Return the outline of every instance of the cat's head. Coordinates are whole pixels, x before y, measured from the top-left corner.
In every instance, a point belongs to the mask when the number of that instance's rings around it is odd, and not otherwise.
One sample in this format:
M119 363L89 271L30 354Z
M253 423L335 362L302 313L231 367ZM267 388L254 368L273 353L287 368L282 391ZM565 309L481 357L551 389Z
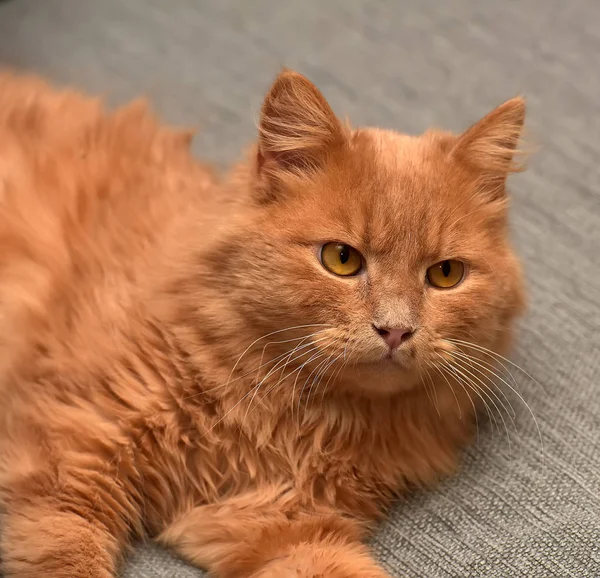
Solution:
M261 111L259 140L249 180L250 199L239 232L214 255L227 297L245 326L253 332L248 341L269 334L257 347L272 341L270 352L297 349L288 367L307 361L311 370L329 375L346 363L337 385L367 392L395 392L416 386L447 354L453 339L471 342L501 352L508 343L512 321L523 305L520 268L507 239L506 175L516 169L513 160L524 118L524 101L519 98L507 101L461 135L432 130L416 137L378 129L352 129L340 122L316 87L296 72L283 71L272 86Z

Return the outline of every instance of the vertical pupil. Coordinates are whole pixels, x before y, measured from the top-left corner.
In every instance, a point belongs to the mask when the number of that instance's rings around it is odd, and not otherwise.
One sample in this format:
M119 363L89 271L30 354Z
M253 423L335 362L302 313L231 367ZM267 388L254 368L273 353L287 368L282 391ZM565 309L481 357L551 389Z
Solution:
M445 277L448 277L451 271L451 266L450 261L444 261L442 265L442 272Z
M350 255L350 251L348 246L344 245L339 245L339 251L340 261L343 265L344 264L349 260Z

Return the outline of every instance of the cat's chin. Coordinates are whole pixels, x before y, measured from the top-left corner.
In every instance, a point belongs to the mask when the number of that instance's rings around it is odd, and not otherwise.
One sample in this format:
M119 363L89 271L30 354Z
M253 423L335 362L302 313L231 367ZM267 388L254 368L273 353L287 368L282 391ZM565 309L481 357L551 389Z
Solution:
M420 376L416 370L410 369L388 358L368 363L360 363L350 370L344 373L343 380L344 389L364 395L393 395L414 390L422 384Z

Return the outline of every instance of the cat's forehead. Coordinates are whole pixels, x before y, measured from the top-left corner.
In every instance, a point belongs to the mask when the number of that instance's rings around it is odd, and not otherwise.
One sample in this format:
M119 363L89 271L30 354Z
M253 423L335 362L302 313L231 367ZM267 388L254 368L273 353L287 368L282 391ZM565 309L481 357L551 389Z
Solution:
M382 180L386 178L393 182L403 181L409 178L419 178L428 180L441 170L443 170L448 149L452 139L451 135L435 131L431 131L419 136L408 135L394 131L374 128L364 128L354 132L352 140L352 162L356 165L360 158L360 163L372 177L375 175Z
M448 157L448 149L454 137L445 133L432 132L419 136L412 136L382 129L361 129L353 133L352 145L341 172L336 175L331 183L331 191L336 199L328 216L331 222L343 223L344 229L349 231L373 252L388 252L396 248L402 251L415 247L416 240L419 250L434 251L444 235L443 223L456 206L463 203L464 192L457 182L455 171Z
M354 132L353 141L359 152L374 154L372 159L386 166L393 167L405 157L419 154L422 148L421 143L421 137L404 134L389 130L374 128L363 128Z
M395 218L408 218L424 211L428 212L440 208L455 192L451 182L453 177L451 164L448 160L447 141L444 135L433 132L418 136L412 136L387 130L375 129L363 129L356 134L354 149L349 157L348 176L358 185L355 191L363 197L363 201L372 206L378 206Z

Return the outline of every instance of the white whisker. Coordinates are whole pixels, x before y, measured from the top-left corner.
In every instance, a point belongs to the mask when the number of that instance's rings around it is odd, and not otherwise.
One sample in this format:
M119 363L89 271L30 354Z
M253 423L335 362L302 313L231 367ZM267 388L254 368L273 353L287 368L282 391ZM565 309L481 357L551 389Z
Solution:
M500 431L498 423L486 400L482 395L479 389L471 384L471 382L464 376L459 375L457 369L454 365L450 363L445 360L447 364L448 369L452 372L454 376L457 380L463 387L467 386L471 391L477 395L484 405L489 418L491 422L495 425L498 432Z
M424 369L431 386L435 402L434 404L434 408L435 408L439 418L440 417L441 417L435 385L435 384L429 372L425 367Z
M424 379L422 374L420 374L421 385L422 385L430 403L433 408L435 408L435 405L432 398L430 393L429 386L430 384L426 383Z
M268 342L263 348L261 354L259 365L257 372L257 381L259 378L259 370L263 365L263 361L265 352L268 346L273 345L279 344L288 343L300 340L299 346L301 345L308 339L317 335L321 333L326 330L320 330L315 332L304 337L298 338L294 338L285 340L275 341ZM282 355L286 355L286 353Z
M237 407L249 396L254 393L256 389L262 385L264 378L257 384L252 388L237 401L218 421L208 430L200 437L203 437L209 433L218 425ZM272 372L275 368L272 368L268 375ZM302 355L306 355L306 352L303 354ZM260 401L262 401L263 397ZM300 366L303 367L304 365ZM326 338L321 338L324 339Z
M242 426L246 418L254 400L260 388L270 376L278 370L282 361L285 361L282 367L281 373L282 377L287 367L295 353L304 348L309 347L308 351L306 351L294 358L294 361L318 349L315 344L328 338L326 336L304 345L301 344L307 339L304 339L294 348L287 354L285 360L280 360L257 384L254 390L254 393L250 401L244 417L242 421Z
M444 340L453 343L458 344L475 349L492 358L500 365L504 368L507 373L511 375L507 368L503 364L502 362L507 363L524 374L527 377L545 393L547 393L543 385L524 369L512 361L501 355L487 348L473 343L461 340L448 338Z
M271 387L268 390L260 399L257 403L255 407L261 404L262 402L269 394L272 391L280 384L296 373L299 375L303 368L309 363L327 354L318 350L313 356L300 366L289 373L284 377L279 380Z
M297 374L293 384L291 396L291 418L293 422L294 405L294 402L295 394L297 383L301 373L301 371L297 373ZM313 357L306 362L306 363L302 365L300 369L302 370L309 362L313 361ZM299 422L299 413L298 415L298 424ZM322 354L325 355L325 353Z
M215 391L226 387L231 384L236 382L256 372L257 374L257 381L260 369L278 361L288 356L289 352L287 351L283 353L251 370L237 377L217 386L207 389L201 391L183 398L185 400L189 399ZM319 331L302 338L298 338L294 340L301 339L302 341L320 334L323 331ZM324 339L328 339L326 335L325 337L313 341L308 344L303 345L300 349L307 347Z
M488 380L491 385L495 385L500 393L503 395L508 404L511 411L510 415L513 419L516 417L516 413L512 405L504 392L493 381L488 375L478 368L482 368L494 378L500 379L503 382L509 387L510 386L499 374L479 363L477 359L458 351L455 351L450 354L456 356L467 361L472 369Z
M455 368L464 378L469 380L474 387L476 387L475 380L480 383L482 387L479 391L486 396L498 414L504 426L510 451L511 451L511 439L507 423L502 412L495 402L491 395L498 401L504 410L508 412L507 408L502 401L488 385L467 368L463 364L460 368L457 366L459 359L455 357ZM509 416L514 427L515 425L514 420Z
M447 366L449 365L445 358L438 354L441 359L443 363L439 367L442 373L446 373L458 383L464 391L472 406L476 427L476 434L477 438L476 443L479 444L479 427L478 414L477 409L473 400L470 394L464 385L461 380L458 379L456 375L451 373Z
M445 374L440 371L440 368L433 363L426 361L427 365L435 371L438 371L441 376L443 377L455 399L457 406L459 415L459 419L462 420L462 410L457 396L452 386L447 378Z
M236 368L239 363L244 356L255 344L264 339L273 335L283 333L283 332L312 327L332 327L328 324L308 324L304 325L301 325L289 327L275 331L271 332L260 337L251 343L242 353L238 358L233 367L230 374L229 379L231 379ZM297 338L302 339L303 337Z
M349 343L347 340L343 353L343 361L340 366L330 377L326 383L321 396L321 403L323 403L327 389L330 383L331 382L335 384L335 382L348 364L349 358L346 357L347 353L347 348Z
M322 372L319 380L317 383L315 390L315 394L313 398L313 404L315 398L317 394L318 388L322 381L325 376L329 370L337 361L343 357L343 352L337 356L330 362L328 364ZM308 406L311 395L312 385L307 398L306 406ZM325 388L327 387L333 376L335 372L330 375L330 377L326 383Z
M524 405L531 416L536 428L541 447L542 455L544 455L544 445L540 427L532 409L517 389L513 387L505 380L502 377L481 365L482 369L494 374L498 378L517 395L520 400ZM481 348L473 344L469 344L473 349L489 355L490 351L485 348ZM514 366L524 372L524 374L528 376L536 383L537 383L529 374L517 366ZM467 357L470 357L463 351L454 353L459 353ZM462 345L467 345L465 341Z
M317 372L320 372L321 367L327 364L327 363L331 358L333 354L330 354L327 358L319 363L311 372L308 376L300 392L298 403L298 420L299 420L301 403L302 397L308 383L314 373ZM320 373L315 374L315 381L319 374ZM300 420L298 422L298 429L300 426ZM314 385L314 379L313 382Z

